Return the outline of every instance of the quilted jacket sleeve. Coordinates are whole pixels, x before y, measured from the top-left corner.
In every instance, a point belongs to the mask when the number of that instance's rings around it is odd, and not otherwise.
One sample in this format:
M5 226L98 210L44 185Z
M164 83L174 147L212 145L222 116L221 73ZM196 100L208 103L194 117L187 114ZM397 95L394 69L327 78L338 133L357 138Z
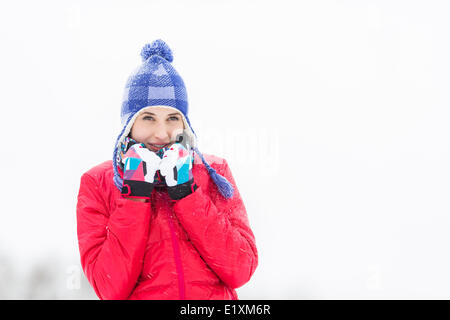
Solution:
M148 235L151 213L150 203L138 202L123 198L117 199L116 207L112 212L108 212L104 199L95 181L90 175L85 173L82 177L78 196L77 209L77 226L78 240L82 267L89 281L100 299L126 299L131 293L135 286L142 267L142 262Z
M174 210L180 222L188 234L192 242L204 260L223 282L232 288L238 288L250 280L258 264L258 255L254 236L250 228L246 210L226 160L225 159L222 168L218 172L225 177L233 186L235 191L232 198L226 199L219 194L215 196L211 196L200 187L193 193L177 201L174 205Z

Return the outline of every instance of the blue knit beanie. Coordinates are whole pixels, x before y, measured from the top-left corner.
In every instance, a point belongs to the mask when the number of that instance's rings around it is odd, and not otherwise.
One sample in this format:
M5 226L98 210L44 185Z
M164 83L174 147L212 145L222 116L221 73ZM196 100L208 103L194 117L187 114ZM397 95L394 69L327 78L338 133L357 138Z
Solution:
M203 156L199 151L197 147L197 138L188 118L188 105L186 88L182 79L177 72L171 65L173 58L172 51L164 41L158 39L149 44L144 45L141 52L142 63L129 77L126 84L121 111L121 117L122 129L116 141L113 156L114 178L114 182L117 188L121 191L123 182L118 171L118 165L120 165L119 150L121 144L128 135L134 122L142 109L152 106L163 106L173 108L180 112L183 116L185 131L191 141L193 149L199 156L222 195L226 198L232 198L234 191L233 187L227 179L219 174L208 164Z

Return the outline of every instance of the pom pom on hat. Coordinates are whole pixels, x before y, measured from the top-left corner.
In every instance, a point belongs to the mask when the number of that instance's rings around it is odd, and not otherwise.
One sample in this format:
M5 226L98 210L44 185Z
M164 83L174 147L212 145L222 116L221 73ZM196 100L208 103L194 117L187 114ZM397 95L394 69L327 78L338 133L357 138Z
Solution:
M156 55L160 56L169 62L173 62L173 55L171 50L167 44L163 41L163 40L159 39L154 41L150 44L145 44L141 51L142 62L143 61L144 62L151 56Z

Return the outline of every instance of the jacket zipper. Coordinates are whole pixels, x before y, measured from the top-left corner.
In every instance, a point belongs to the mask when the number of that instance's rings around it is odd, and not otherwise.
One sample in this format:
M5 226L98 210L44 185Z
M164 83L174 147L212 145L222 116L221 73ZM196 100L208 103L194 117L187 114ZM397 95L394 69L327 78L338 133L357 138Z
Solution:
M185 300L185 286L184 275L182 267L180 251L179 245L176 237L175 230L172 218L169 212L167 214L169 223L169 227L171 232L171 236L174 255L177 273L179 290L179 294L180 300Z

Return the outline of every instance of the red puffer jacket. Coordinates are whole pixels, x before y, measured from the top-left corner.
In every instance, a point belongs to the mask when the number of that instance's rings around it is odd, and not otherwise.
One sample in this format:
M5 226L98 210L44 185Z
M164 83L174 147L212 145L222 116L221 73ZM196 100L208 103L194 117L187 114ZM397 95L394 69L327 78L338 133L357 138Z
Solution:
M226 160L210 155L204 155L206 159L217 172L226 177L236 190L233 197L229 199L222 197L199 157L195 154L193 170L194 180L199 187L195 192L177 201L170 200L165 188L154 187L149 203L138 202L123 198L113 182L113 168L111 160L94 167L82 175L77 204L77 231L82 266L85 274L100 299L210 299L225 300L238 298L235 289L247 283L257 267L258 257L254 236L251 230L244 205Z

